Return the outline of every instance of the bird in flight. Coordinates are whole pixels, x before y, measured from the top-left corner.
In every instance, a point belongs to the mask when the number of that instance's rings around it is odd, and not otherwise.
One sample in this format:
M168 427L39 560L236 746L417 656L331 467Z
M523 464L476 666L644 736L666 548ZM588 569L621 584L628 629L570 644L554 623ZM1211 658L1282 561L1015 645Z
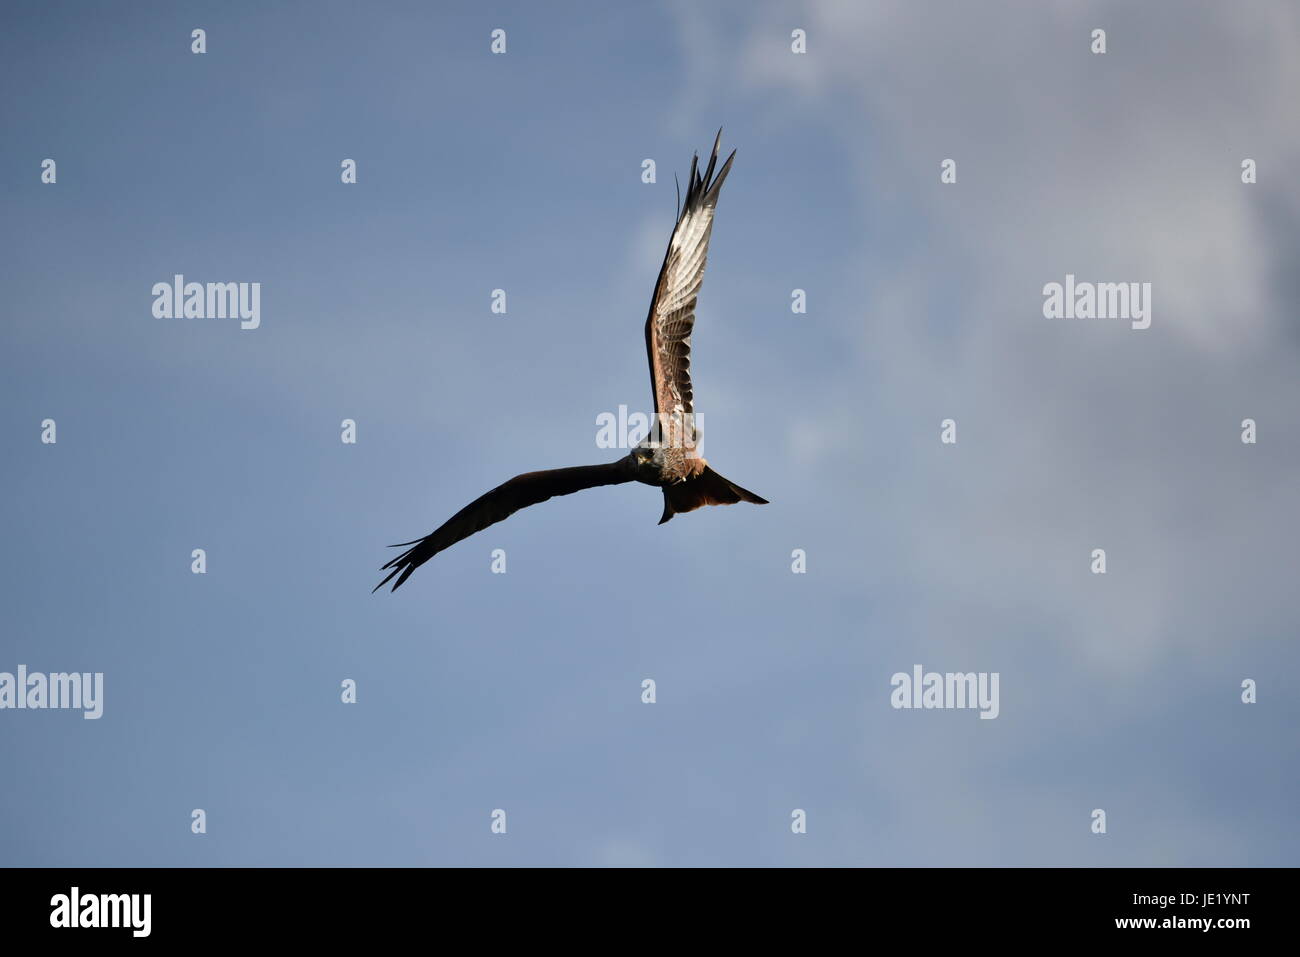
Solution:
M690 344L718 196L735 156L734 149L714 178L721 136L719 129L707 168L700 176L697 155L693 157L687 188L652 297L645 332L655 412L652 430L626 457L610 463L531 472L518 475L472 502L427 536L395 546L407 549L382 567L390 573L374 588L374 592L396 577L393 592L435 554L528 506L585 489L634 481L661 488L665 505L659 525L676 515L705 506L747 502L766 505L768 501L717 474L696 451L699 434L694 421L693 389L689 370Z

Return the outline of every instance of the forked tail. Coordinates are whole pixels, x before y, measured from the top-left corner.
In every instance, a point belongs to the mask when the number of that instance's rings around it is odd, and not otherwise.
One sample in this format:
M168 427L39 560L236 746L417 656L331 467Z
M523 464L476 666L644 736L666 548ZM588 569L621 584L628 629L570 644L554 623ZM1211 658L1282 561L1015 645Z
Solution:
M742 501L757 504L768 504L767 500L733 483L706 466L698 476L685 482L663 487L664 501L664 511L659 524L669 521L674 514L688 512L704 506L734 504Z

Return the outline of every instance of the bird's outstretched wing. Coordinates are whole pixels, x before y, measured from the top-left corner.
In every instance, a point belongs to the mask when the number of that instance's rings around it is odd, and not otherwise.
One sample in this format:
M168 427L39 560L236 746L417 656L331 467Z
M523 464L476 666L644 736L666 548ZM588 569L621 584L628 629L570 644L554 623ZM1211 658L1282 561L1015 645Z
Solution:
M698 293L702 283L716 204L721 186L731 167L735 154L734 149L714 179L721 134L720 129L707 167L702 177L698 171L698 156L693 158L686 192L656 285L645 328L646 341L656 414L693 413L693 393L689 370L690 342Z
M392 587L393 592L403 584L413 571L439 552L489 526L505 519L518 510L560 495L565 495L589 488L632 481L634 476L625 459L606 464L546 470L521 474L485 494L461 510L439 528L423 538L391 547L413 546L385 565L382 570L391 570L372 592L380 588L394 577L398 576Z

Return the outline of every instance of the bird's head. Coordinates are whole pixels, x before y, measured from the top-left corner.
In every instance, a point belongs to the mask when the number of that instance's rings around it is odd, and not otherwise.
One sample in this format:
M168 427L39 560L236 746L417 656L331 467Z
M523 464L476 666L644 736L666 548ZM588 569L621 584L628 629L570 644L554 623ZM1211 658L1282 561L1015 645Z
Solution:
M632 448L630 455L634 470L638 479L652 481L657 478L664 465L664 454L662 449L650 443L644 443Z

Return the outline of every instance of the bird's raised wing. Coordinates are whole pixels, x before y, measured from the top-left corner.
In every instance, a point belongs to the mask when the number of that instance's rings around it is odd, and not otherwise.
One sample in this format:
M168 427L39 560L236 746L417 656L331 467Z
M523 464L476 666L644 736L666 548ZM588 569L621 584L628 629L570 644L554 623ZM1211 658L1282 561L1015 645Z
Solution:
M392 570L371 592L376 591L395 576L399 576L392 587L393 592L403 584L413 571L439 552L489 526L505 519L518 510L544 501L554 496L565 495L589 488L632 481L635 475L625 458L608 464L555 469L521 474L485 494L461 510L435 531L420 539L391 547L414 546L383 566L383 570Z
M734 149L714 179L721 134L720 129L708 165L702 177L698 172L698 156L693 157L687 189L656 285L645 329L646 341L656 414L693 413L693 393L689 369L690 343L698 294L702 282L715 210L720 188L730 169L735 155Z

